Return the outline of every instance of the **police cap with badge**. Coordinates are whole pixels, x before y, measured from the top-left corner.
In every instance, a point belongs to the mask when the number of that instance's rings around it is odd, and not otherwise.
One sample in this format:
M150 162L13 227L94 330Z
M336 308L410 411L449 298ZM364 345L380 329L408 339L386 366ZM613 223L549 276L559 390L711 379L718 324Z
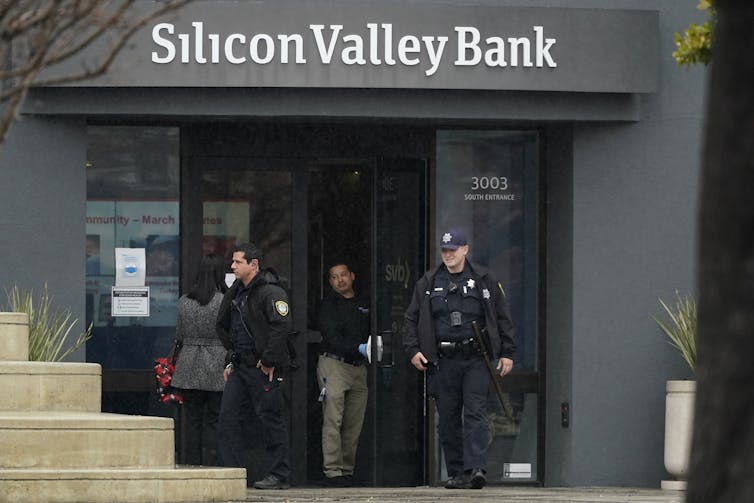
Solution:
M442 249L455 250L463 246L467 245L467 240L465 234L459 229L450 229L442 235L440 243L440 248Z

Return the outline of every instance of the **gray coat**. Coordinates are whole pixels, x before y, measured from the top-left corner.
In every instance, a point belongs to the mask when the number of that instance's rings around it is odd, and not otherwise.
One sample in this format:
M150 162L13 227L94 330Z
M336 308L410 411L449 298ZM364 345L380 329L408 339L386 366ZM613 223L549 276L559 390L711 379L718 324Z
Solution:
M223 294L218 291L207 305L202 306L195 300L184 295L179 299L177 308L176 339L184 344L178 355L175 372L173 376L172 385L178 388L211 391L222 391L224 386L223 371L226 351L217 335L215 326L220 305L223 298Z

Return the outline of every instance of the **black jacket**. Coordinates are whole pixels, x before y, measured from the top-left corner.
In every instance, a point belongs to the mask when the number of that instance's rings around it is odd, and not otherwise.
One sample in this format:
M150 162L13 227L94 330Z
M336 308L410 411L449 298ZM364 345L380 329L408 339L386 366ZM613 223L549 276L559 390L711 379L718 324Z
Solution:
M366 343L369 335L369 314L370 302L368 297L359 295L349 299L333 292L321 302L319 313L319 326L322 338L320 345L320 352L326 352L335 354L353 361L361 361L363 357L358 350L359 344Z
M287 293L278 284L279 278L273 269L264 269L255 276L249 285L250 291L248 295L248 312L243 314L245 322L254 337L256 357L260 359L264 366L285 369L290 367L291 360L288 348L289 339L292 335L292 324ZM216 327L218 335L225 348L229 350L234 349L230 332L231 318L231 303L241 285L240 279L236 281L225 294L219 310Z
M513 326L501 284L490 271L483 267L472 263L467 258L465 266L470 268L475 282L480 291L489 293L483 295L485 322L492 348L492 358L496 360L501 357L513 359L516 347L513 337ZM440 268L445 268L445 264L440 264L437 268L427 271L416 283L410 304L406 312L402 332L404 349L410 358L420 351L432 363L436 363L438 359L437 344L434 333L434 325L430 304L430 293L433 287L435 277Z

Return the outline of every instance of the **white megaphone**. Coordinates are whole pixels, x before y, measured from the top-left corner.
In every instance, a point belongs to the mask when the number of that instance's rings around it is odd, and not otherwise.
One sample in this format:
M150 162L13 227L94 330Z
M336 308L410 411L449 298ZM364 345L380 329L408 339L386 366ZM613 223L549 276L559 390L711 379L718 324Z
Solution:
M377 353L377 360L378 362L382 361L383 349L383 343L382 336L378 335L376 339ZM366 347L367 359L370 364L372 361L372 355L371 346L372 336L370 335L366 343Z

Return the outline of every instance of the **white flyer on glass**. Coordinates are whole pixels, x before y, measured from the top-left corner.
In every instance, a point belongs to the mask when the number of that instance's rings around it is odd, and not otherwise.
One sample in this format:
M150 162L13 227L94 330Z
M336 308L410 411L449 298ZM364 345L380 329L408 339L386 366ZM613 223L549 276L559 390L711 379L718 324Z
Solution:
M116 269L115 280L115 286L122 287L128 287L145 286L146 270L145 248L115 248L115 265Z

